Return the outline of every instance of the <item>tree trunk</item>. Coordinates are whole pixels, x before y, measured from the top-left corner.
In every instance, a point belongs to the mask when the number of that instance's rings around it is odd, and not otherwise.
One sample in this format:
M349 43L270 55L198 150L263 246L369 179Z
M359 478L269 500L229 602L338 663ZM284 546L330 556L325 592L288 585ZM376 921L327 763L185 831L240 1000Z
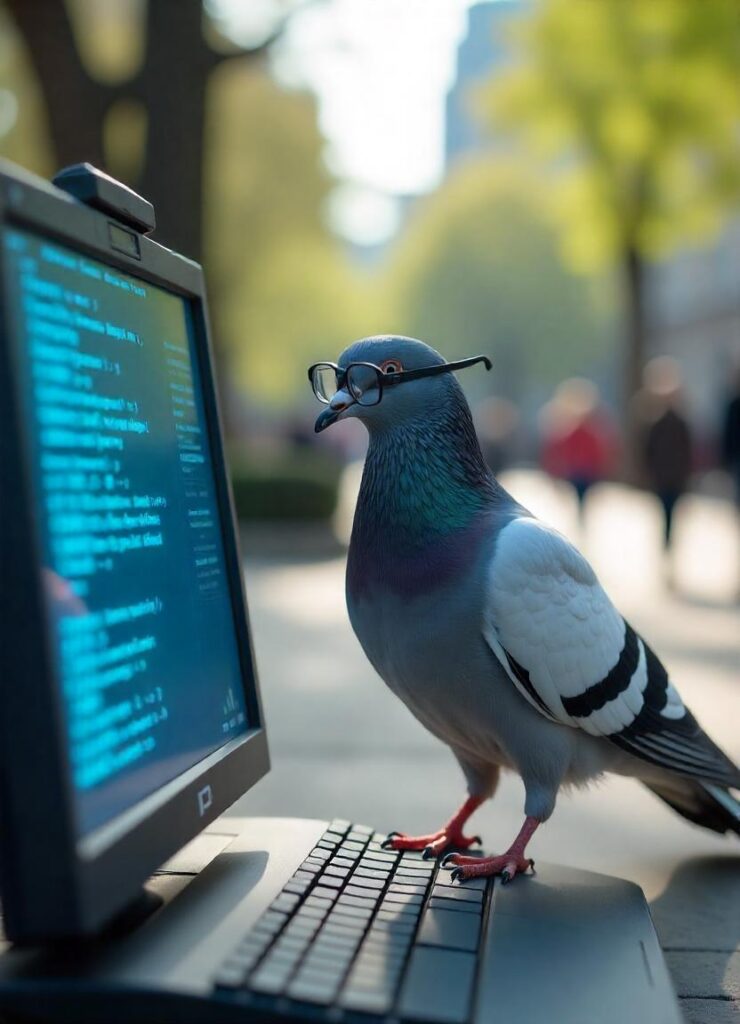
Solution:
M147 113L147 140L144 165L139 180L126 182L154 204L157 224L153 238L195 260L202 260L203 224L203 153L208 79L213 69L225 60L261 57L279 33L256 48L219 53L210 48L203 34L203 0L149 0L147 7L145 60L141 72L130 81L113 87L96 81L89 75L80 57L64 0L5 0L26 43L46 105L50 135L58 167L84 161L106 170L103 136L104 120L113 103L125 97L142 103ZM217 311L212 310L218 382L223 400L225 428L228 433L228 367L218 339Z
M639 463L638 440L638 429L635 399L641 387L647 347L647 335L645 317L644 265L640 255L633 245L624 251L623 266L623 276L625 319L625 344L622 406L625 431L624 474L626 479L633 484L637 480Z
M115 93L102 87L89 76L80 58L65 5L61 0L6 0L7 5L26 43L29 60L36 73L47 111L47 127L59 168L74 163L87 161L105 170L102 127L108 105L115 97Z

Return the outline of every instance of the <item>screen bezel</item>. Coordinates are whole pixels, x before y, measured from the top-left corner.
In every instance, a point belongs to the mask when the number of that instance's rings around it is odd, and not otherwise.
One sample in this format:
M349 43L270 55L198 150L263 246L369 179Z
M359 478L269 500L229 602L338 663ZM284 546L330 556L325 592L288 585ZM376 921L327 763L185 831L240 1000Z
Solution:
M210 344L203 272L199 265L142 236L137 257L111 247L109 226L115 219L87 207L37 177L0 165L0 234L8 227L35 233L184 298L190 305L202 390L249 729L88 836L76 836L73 790L64 743L65 733L40 578L32 481L15 372L14 348L5 318L0 315L0 405L5 423L0 435L1 490L0 505L0 591L5 637L0 649L0 884L7 936L16 942L33 942L96 931L134 900L151 873L220 814L269 770L269 756L244 588L233 499L224 456L223 439ZM0 244L0 310L5 309L5 251Z

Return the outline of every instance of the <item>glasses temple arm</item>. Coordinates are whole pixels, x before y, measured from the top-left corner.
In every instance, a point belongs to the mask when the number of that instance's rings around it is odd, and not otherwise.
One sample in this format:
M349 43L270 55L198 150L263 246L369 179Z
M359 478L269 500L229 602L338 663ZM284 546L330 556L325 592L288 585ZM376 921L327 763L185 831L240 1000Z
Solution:
M396 374L392 375L392 379L399 380L409 380L438 375L449 372L465 368L480 362L484 362L488 371L490 371L492 366L491 360L487 356L481 355L474 357L470 357L466 359L448 363L439 364L424 368L414 370L402 371Z

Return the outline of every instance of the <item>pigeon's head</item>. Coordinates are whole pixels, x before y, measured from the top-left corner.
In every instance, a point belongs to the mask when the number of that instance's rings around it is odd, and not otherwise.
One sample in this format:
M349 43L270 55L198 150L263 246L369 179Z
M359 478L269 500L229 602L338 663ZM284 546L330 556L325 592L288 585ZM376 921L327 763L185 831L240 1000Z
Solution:
M370 430L382 430L412 419L428 418L433 411L443 409L452 401L464 401L460 388L451 371L483 361L490 370L490 362L484 355L450 364L434 349L420 341L402 336L377 336L358 340L344 350L336 364L319 363L309 369L309 376L316 396L328 406L316 420L315 429L318 433L338 420L353 417L360 418Z

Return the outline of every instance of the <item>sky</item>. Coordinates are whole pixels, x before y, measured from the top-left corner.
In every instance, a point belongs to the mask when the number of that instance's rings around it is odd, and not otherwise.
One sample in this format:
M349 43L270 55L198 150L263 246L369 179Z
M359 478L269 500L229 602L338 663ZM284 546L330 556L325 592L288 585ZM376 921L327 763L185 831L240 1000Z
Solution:
M376 244L394 233L401 215L398 197L425 193L440 183L444 169L444 99L454 77L457 48L466 30L466 11L473 0L327 0L308 4L293 17L272 61L275 73L286 84L309 87L318 96L320 128L327 141L326 161L342 183L333 195L329 215L334 228L357 243ZM208 7L231 38L247 43L264 30L274 12L274 0L210 0Z

